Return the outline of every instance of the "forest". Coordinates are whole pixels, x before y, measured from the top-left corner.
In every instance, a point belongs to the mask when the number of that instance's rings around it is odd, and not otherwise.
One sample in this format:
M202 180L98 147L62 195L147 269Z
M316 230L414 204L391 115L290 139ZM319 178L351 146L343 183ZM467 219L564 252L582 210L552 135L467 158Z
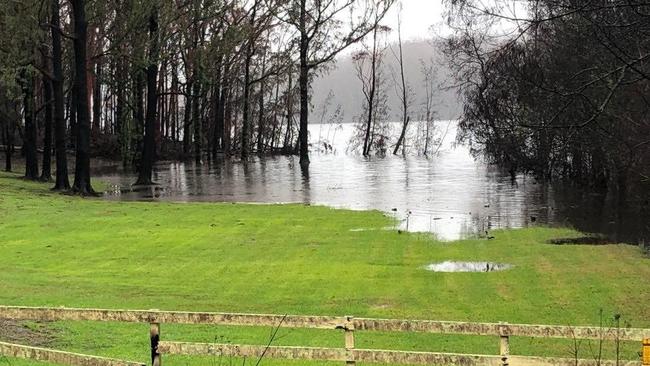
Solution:
M299 154L301 165L309 166L308 130L310 105L310 85L317 74L328 67L336 56L374 31L392 4L392 0L298 1L274 0L201 0L185 1L129 0L111 2L43 0L39 1L3 2L0 7L3 26L0 32L1 46L0 117L5 155L5 170L11 171L17 140L21 141L20 152L25 158L25 178L48 181L52 178L51 163L56 160L55 189L87 194L94 192L90 182L90 158L96 156L110 157L134 165L138 172L137 185L152 184L152 166L158 157L192 158L199 162L206 157L222 153L246 158L251 154ZM74 182L69 184L67 153L74 150Z
M0 30L0 119L6 171L12 170L12 155L24 156L25 178L48 181L54 174L55 188L87 194L94 192L90 184L90 158L99 157L117 160L139 172L138 185L152 184L152 165L160 159L203 161L220 154L246 159L252 154L299 155L302 167L309 166L309 123L330 118L357 124L349 149L365 156L414 152L427 157L435 151L436 98L444 91L456 90L463 109L459 116L460 142L468 143L477 155L515 175L529 173L542 180L563 180L582 186L625 193L630 187L644 187L650 180L650 100L650 5L638 0L517 2L497 0L487 5L473 0L446 1L448 35L429 37L444 53L448 80L436 80L438 64L420 59L419 80L408 79L414 73L404 65L400 18L396 30L385 25L386 12L399 5L393 0L123 0L107 2L75 0L4 1L0 6L3 26ZM338 57L349 52L356 86L363 94L359 114L342 116L335 106L313 106L313 81L332 70ZM407 141L414 120L421 121L413 143ZM390 138L389 120L400 124L396 140ZM388 99L398 99L399 110L389 110ZM74 181L70 185L68 167L74 162ZM388 34L397 34L399 42L388 42ZM425 95L413 94L415 84Z

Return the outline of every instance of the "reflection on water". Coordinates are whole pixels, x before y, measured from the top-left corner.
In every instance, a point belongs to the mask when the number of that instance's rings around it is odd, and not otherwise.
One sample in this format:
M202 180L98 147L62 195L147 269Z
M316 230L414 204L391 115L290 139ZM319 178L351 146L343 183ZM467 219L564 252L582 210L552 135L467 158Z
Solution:
M336 153L312 155L312 162L308 173L301 170L296 157L275 157L255 158L246 163L224 158L201 165L190 162L161 162L155 165L154 179L159 186L133 190L131 184L137 179L134 173L124 171L117 163L95 167L94 175L115 186L105 198L116 200L160 200L181 201L295 203L322 204L336 207L356 209L377 209L399 218L402 228L414 231L429 231L446 240L483 235L495 228L518 228L537 224L570 225L586 231L602 232L617 240L637 240L644 229L646 216L639 215L637 210L622 208L611 209L608 197L590 194L568 187L561 188L539 183L532 178L521 175L512 180L508 174L474 159L466 146L455 146L455 123L441 122L440 130L451 127L442 144L438 155L429 159L415 156L404 157L366 158L345 152L346 143L352 133L352 125L346 125L336 133L336 141L331 141ZM323 130L322 126L312 125L312 136Z

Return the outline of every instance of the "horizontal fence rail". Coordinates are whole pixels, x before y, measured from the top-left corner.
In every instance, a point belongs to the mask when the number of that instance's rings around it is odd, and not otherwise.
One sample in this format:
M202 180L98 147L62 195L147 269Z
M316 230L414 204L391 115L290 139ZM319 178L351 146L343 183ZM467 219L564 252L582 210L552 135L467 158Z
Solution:
M418 365L457 365L498 366L503 365L503 357L494 355L479 355L444 353L376 350L350 350L334 348L300 347L261 346L203 343L161 342L159 346L160 353L174 355L194 355L257 358L263 357L296 360L333 361L343 362L351 358L358 362ZM625 366L642 365L637 361L599 361L582 359L530 357L526 356L509 356L509 364L525 366L531 365L580 366Z
M81 366L147 366L143 363L139 362L126 361L114 359L60 351L43 348L20 345L2 342L0 342L0 354L9 357L47 362L58 364Z
M305 316L202 312L187 312L144 310L120 310L26 307L0 306L0 318L19 320L62 321L85 321L190 324L244 326L265 326L290 328L343 329L347 326L349 318L357 331L412 332L490 336L500 336L504 335L537 338L587 339L595 340L602 339L628 341L638 341L650 337L650 329L630 328L615 329L583 326L533 325L498 323L485 323L415 320L404 320L318 316Z
M258 357L343 362L347 365L354 365L358 362L424 365L467 365L486 366L499 365L530 366L537 365L596 366L627 366L650 365L650 333L650 329L572 326L458 322L421 320L405 320L320 316L307 316L177 311L88 309L0 306L0 318L16 320L130 322L150 324L151 362L153 366L160 366L162 355L214 355L234 357ZM161 323L242 326L263 326L289 328L334 329L344 331L345 348L292 347L205 343L161 342ZM499 355L477 355L445 353L355 349L355 336L356 331L410 332L499 337ZM510 340L511 336L539 338L606 340L644 342L642 361L620 361L522 356L510 355ZM0 355L35 359L70 365L109 366L133 366L142 364L30 347L0 343Z

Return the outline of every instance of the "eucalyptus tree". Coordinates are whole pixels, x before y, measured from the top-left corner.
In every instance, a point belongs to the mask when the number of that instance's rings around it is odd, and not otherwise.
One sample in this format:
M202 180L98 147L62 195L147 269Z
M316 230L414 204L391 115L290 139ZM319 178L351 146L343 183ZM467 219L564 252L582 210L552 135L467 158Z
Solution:
M144 4L148 14L148 43L146 73L147 97L144 133L144 141L142 151L142 155L136 185L150 185L153 183L152 179L153 165L155 160L156 148L156 142L155 138L156 130L156 115L158 96L157 82L159 67L160 45L160 36L159 17L161 5L158 0L152 0Z
M90 173L90 116L88 99L87 44L87 30L88 26L86 16L86 0L71 0L74 35L73 43L74 47L75 84L76 96L76 148L75 177L72 189L73 192L83 195L91 195L95 194L91 184Z
M66 130L64 104L64 92L63 88L64 82L62 49L62 35L60 9L60 0L50 0L51 4L51 16L50 25L52 44L52 73L53 115L54 124L56 167L55 190L68 190L70 186L68 175L67 155L66 146Z

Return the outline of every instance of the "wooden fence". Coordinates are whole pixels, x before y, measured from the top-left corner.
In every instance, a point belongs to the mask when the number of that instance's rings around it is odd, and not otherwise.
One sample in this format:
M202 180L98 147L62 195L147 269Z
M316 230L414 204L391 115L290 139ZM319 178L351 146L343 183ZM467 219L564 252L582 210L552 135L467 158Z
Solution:
M114 310L22 307L0 306L0 319L47 321L98 321L150 323L151 361L153 366L160 366L162 355L203 355L256 358L260 357L295 360L333 361L353 365L357 362L366 363L424 365L528 366L536 365L597 366L615 366L650 365L650 329L579 327L562 326L410 320L377 319L346 317L264 315L256 314ZM166 342L161 340L161 327L162 323L175 324L200 324L242 326L262 326L292 328L331 329L341 330L344 334L344 348L295 347L205 343ZM480 355L359 349L355 348L355 331L408 332L492 336L498 338L500 355ZM637 341L642 349L641 361L596 360L524 356L512 355L510 351L510 337ZM37 360L69 365L92 366L129 366L144 365L138 362L125 361L5 343L0 342L0 355Z

